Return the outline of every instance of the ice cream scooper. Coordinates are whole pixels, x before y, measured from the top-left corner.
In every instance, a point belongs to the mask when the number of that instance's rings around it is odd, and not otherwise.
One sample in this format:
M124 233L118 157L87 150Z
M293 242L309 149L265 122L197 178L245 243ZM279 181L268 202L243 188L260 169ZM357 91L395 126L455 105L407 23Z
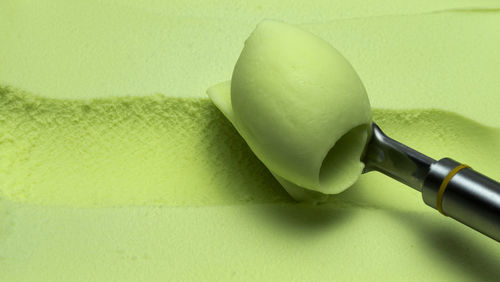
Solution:
M206 92L213 102L234 126L255 154L270 171L288 193L296 200L319 202L326 199L327 195L340 193L354 184L362 172L377 170L421 192L425 203L441 212L495 239L500 242L500 184L476 172L467 166L448 159L437 161L413 150L387 137L372 121L371 108L367 94L359 76L347 60L327 42L308 32L284 23L266 20L260 23L248 38L235 66L230 81L217 84Z
M437 210L444 215L450 217L500 242L500 183L493 180L475 171L470 167L449 158L444 158L437 161L398 142L385 135L377 125L373 123L371 137L366 149L363 161L366 165L363 173L378 171L389 176L394 179L409 186L422 193L423 201L429 206Z

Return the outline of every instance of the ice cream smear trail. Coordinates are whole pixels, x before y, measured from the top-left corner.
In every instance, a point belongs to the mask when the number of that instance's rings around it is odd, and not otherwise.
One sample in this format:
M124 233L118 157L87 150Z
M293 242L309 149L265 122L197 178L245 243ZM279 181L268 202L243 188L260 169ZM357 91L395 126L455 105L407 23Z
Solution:
M235 67L230 82L224 82L210 88L207 92L212 101L232 123L258 158L262 161L291 196L298 200L317 200L323 198L328 194L337 194L352 186L360 176L364 166L361 157L370 134L372 116L368 97L360 78L347 60L329 43L314 35L291 25L275 21L265 20L258 25L247 40Z

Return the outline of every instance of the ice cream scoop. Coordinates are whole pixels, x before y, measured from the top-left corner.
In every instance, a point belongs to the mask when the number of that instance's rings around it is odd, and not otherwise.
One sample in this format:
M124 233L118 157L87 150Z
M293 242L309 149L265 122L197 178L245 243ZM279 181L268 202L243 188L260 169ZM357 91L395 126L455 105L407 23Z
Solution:
M260 23L247 40L234 69L231 81L218 84L207 91L210 98L232 123L258 158L263 162L292 197L298 200L321 201L330 194L338 194L353 185L362 172L379 171L421 192L425 203L445 214L495 239L500 241L500 184L474 171L467 166L446 158L438 162L387 137L372 120L370 106L364 86L351 65L338 51L325 41L303 30L280 22L265 21Z

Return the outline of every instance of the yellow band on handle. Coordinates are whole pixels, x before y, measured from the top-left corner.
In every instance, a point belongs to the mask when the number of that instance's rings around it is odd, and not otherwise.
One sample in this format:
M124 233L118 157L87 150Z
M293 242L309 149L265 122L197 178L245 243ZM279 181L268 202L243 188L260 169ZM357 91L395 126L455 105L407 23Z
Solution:
M449 173L444 179L440 186L437 197L437 210L442 214L446 216L442 208L442 204L443 196L448 184L451 180L455 174L456 175L460 170L471 167L465 164L461 164L450 171Z

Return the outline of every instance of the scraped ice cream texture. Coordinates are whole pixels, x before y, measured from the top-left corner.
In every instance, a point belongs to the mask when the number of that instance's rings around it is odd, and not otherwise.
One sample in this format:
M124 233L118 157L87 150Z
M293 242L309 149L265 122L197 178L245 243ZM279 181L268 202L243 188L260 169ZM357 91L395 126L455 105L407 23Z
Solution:
M219 84L206 91L216 105L234 125L256 155L269 169L290 195L299 200L321 198L321 194L338 194L354 184L359 177L364 166L361 159L371 128L371 113L369 101L364 87L358 75L346 59L329 43L314 35L291 25L275 21L266 20L259 24L247 40L234 69L231 81Z

